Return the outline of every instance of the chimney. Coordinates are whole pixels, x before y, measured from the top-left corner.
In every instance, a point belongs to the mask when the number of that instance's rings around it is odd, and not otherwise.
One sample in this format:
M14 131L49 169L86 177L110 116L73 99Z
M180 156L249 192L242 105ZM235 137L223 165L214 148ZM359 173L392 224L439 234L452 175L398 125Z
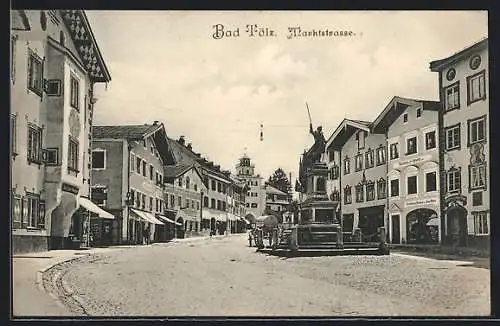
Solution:
M188 143L186 147L190 150L192 150L192 144L190 143Z
M156 119L153 123L153 125L156 125L154 126L158 125L159 121L157 120Z
M185 142L185 138L184 136L180 136L178 142L180 144L184 146Z

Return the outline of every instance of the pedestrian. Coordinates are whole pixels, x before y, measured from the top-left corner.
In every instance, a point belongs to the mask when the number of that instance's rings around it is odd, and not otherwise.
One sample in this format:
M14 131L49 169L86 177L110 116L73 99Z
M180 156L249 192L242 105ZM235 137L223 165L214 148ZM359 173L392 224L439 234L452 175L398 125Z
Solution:
M147 226L144 231L144 242L147 246L149 243L150 237L149 226Z

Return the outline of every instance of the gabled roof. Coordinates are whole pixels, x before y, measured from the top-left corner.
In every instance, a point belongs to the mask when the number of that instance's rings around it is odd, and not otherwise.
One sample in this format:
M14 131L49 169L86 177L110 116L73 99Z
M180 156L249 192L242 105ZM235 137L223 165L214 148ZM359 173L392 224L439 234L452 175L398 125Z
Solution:
M266 185L266 194L271 194L282 195L286 196L288 195L284 192L270 185Z
M171 147L181 153L182 159L178 157L175 158L177 162L192 165L194 164L197 167L209 172L212 175L229 182L231 180L221 171L217 171L215 167L219 165L208 161L199 154L194 152L178 142L178 141L168 137L168 141Z
M96 126L98 125L92 127L92 137L100 139L105 138L120 139L135 140L139 140L143 139L157 130L163 127L161 124L154 125L148 124L144 124L142 125L118 125Z
M171 179L176 178L182 175L188 171L192 168L193 168L193 165L191 165L180 163L181 164L173 165L169 165L164 167L164 178L167 179Z
M178 163L177 162L168 144L166 131L163 123L155 123L151 124L138 125L92 126L92 137L96 139L125 139L131 141L138 140L142 140L148 137L152 137L164 164L171 165Z
M488 36L472 45L467 47L460 51L455 53L449 57L443 59L432 61L429 66L431 71L438 72L442 70L448 66L453 64L469 56L473 53L488 48Z
M64 23L70 32L72 39L79 54L82 59L91 79L95 82L107 82L111 81L111 76L106 66L102 55L98 46L86 15L83 10L60 10L60 15L62 16Z
M413 99L394 96L384 109L375 120L372 125L372 131L378 133L384 133L390 125L392 125L394 122L408 107L413 106L421 105L424 110L429 110L438 111L441 107L439 101L434 101Z
M366 121L358 120L344 119L329 138L326 144L326 148L335 147L339 147L343 146L352 135L358 130L363 130L370 133L370 122Z

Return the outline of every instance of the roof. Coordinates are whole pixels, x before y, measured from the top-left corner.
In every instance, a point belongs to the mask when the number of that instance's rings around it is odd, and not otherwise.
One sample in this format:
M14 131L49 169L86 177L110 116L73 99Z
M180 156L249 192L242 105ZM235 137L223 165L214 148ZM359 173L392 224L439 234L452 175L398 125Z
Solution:
M135 125L95 126L92 127L92 137L96 139L105 139L109 138L114 139L141 140L151 136L160 155L164 164L172 165L177 163L168 143L166 131L163 123L156 123L152 124Z
M266 185L266 194L270 194L283 195L287 195L286 193L270 185Z
M104 138L121 139L136 140L140 140L163 126L160 124L158 125L144 124L142 125L122 125L94 126L92 128L92 137L100 139Z
M343 146L348 139L354 134L356 130L363 130L369 132L371 123L368 121L347 119L346 117L339 125L327 141L326 148Z
M180 163L181 164L165 166L164 169L164 178L170 179L171 178L175 178L181 175L182 175L188 171L192 168L193 168L193 165L184 164Z
M384 109L375 120L372 125L372 131L377 133L381 133L386 131L389 126L393 124L396 119L410 106L422 105L423 110L427 110L438 111L441 106L439 101L420 100L416 99L406 98L394 96Z
M70 32L72 39L79 54L82 59L91 79L96 82L107 82L111 81L111 77L98 46L86 15L83 10L60 10L60 14L67 28Z
M472 53L488 48L488 37L486 37L481 40L446 58L438 60L432 61L429 66L431 71L438 72L442 70L448 66L453 64L471 55Z
M202 158L200 154L196 153L172 138L168 138L168 141L172 149L176 149L175 154L177 151L181 152L181 157L175 157L177 162L196 166L223 180L230 181L230 180L222 171L218 171L214 168L217 164L208 161L204 158Z

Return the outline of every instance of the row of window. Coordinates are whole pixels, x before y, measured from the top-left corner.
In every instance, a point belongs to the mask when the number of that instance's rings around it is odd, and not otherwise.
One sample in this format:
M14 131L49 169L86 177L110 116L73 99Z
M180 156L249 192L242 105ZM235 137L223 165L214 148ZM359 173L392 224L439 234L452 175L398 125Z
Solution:
M429 172L425 173L425 193L430 192L437 191L437 172L433 171L434 172ZM418 175L411 175L406 177L406 195L418 194ZM396 197L400 196L400 178L390 180L390 197Z
M199 210L200 208L200 201L191 199L189 198L185 198L183 202L183 196L177 196L177 203L175 202L175 198L176 196L173 194L166 194L167 201L165 202L166 208L170 208L172 209L176 206L177 206L183 209L188 208Z
M468 120L467 125L468 136L467 137L468 142L468 146L476 143L480 143L486 141L486 115L475 119ZM461 123L459 123L445 128L445 147L447 151L459 149L461 148Z
M183 178L183 176L180 176L178 179L178 186L181 187L185 186L186 189L190 190L191 186L191 181L189 176L186 176L186 178ZM198 191L198 186L197 184L193 182L193 189L194 191Z
M371 181L366 182L365 184L361 183L355 186L356 202L365 202L365 189L366 191L366 201L372 201L376 199L385 199L387 195L387 185L385 180L382 178L376 182L377 188L375 194L375 182ZM425 174L425 192L437 191L437 172L429 172ZM406 195L418 194L418 175L407 176L407 183ZM390 180L389 197L398 197L400 194L400 178L396 179ZM348 185L344 189L344 204L352 204L352 186Z
M223 182L216 181L212 179L210 185L211 183L211 189L212 191L216 191L220 193L226 194L227 190L227 188L226 184L222 183ZM207 179L208 181L208 177L206 177Z
M435 130L424 133L425 145L425 150L431 150L436 148L436 131ZM406 138L406 150L405 155L410 155L418 153L418 147L417 136ZM393 160L399 158L399 142L394 142L389 145L389 156L390 160Z
M361 202L365 201L364 196L366 187L366 201L371 201L375 200L376 196L375 191L375 182L369 181L364 184L361 183L355 186L356 196L356 202ZM386 198L386 180L382 178L376 182L377 188L377 199L382 199ZM352 204L352 186L348 185L344 189L344 204ZM332 196L338 200L337 196ZM333 193L336 194L336 192Z
M420 118L422 115L422 108L417 108L416 111L416 118ZM407 123L408 121L408 113L404 113L403 118L403 123Z
M204 207L208 208L215 209L222 211L226 211L227 205L227 204L225 201L221 200L217 200L213 198L210 198L206 196L204 196L204 201L203 203Z
M485 70L480 72L466 78L467 86L467 105L486 99L486 89L485 74ZM460 108L460 81L458 81L453 84L445 88L444 93L444 98L445 110L449 111Z
M28 228L45 229L45 201L40 199L40 195L32 193L26 192L25 196L13 195L12 198L12 229L24 229Z
M58 165L58 152L57 148L43 149L43 129L35 124L28 122L27 129L28 129L27 146L27 159L28 163L40 164L44 163L48 165ZM68 136L68 173L78 173L79 159L79 141L71 136ZM17 151L17 116L12 114L11 117L11 150L14 157L18 154Z
M244 205L248 208L258 208L258 204L256 203L247 203Z
M138 191L131 189L130 192L130 198L131 200L130 205L141 209L151 211L149 212L163 213L164 209L164 201L161 199L148 196Z
M249 180L245 183L247 183L247 185L252 186L258 186L259 184L257 180Z
M374 153L376 153L376 164L377 166L385 164L386 160L386 148L382 145L374 151L373 149L369 149L364 153L358 153L355 157L355 171L359 171L363 170L363 164L365 169L373 168L375 165L374 157ZM351 173L351 162L349 157L344 158L344 175ZM331 169L330 175L330 179L337 179L339 175L336 163Z
M471 165L469 167L469 186L470 190L485 189L486 187L486 164L482 163L481 164ZM461 168L451 168L447 173L447 193L461 193Z
M154 170L154 166L151 164L149 164L149 170L147 161L132 153L130 155L130 171L149 178L152 182L153 179L157 185L163 185L163 174L159 172ZM101 165L104 166L106 165Z
M256 192L247 192L247 196L250 197L258 197L258 193Z
M43 95L43 91L49 91L44 84L44 60L32 50L28 48L28 58L27 81L27 89L41 97ZM71 73L70 78L70 106L78 111L80 110L80 81L78 77ZM58 89L49 93L49 95L56 95L60 96L61 92L60 87L61 89L60 83L57 83ZM15 71L14 66L15 62L14 60L11 73L13 80L15 77ZM15 39L13 39L13 44L12 51L15 52ZM13 58L15 54L13 53Z

